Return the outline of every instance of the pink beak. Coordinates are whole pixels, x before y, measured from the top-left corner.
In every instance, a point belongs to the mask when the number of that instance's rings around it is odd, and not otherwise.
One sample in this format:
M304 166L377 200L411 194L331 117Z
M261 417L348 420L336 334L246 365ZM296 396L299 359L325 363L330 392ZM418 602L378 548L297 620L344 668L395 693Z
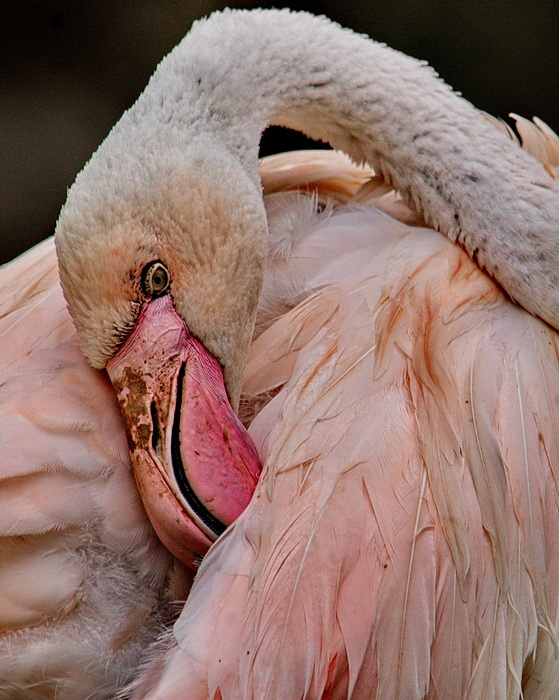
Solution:
M199 341L191 335L184 322L175 310L170 295L145 302L136 325L124 344L107 365L107 370L118 396L126 428L134 473L147 514L164 545L187 565L194 565L198 558L204 555L211 544L244 510L252 497L261 469L258 454L250 437L235 414L228 400L220 366Z

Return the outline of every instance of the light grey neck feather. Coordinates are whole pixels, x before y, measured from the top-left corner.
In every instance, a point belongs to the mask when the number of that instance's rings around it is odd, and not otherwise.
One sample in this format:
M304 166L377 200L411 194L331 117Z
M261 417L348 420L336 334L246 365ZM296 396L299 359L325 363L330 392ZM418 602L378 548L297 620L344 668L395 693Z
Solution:
M291 127L346 151L355 161L368 163L393 181L433 226L460 244L500 283L514 300L559 329L559 190L540 165L487 121L481 113L455 94L426 65L321 18L302 13L259 11L225 11L195 24L191 32L161 64L143 95L115 130L115 136L136 127L166 134L180 149L202 134L224 144L241 162L253 180L257 181L258 142L262 131L269 123Z

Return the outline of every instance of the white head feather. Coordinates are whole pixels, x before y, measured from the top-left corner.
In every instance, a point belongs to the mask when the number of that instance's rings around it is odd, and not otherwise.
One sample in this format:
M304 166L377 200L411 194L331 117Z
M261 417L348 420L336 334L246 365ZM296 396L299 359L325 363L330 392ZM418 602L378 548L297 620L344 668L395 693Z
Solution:
M138 278L143 264L161 258L171 268L173 300L188 326L223 365L230 395L236 400L260 287L266 246L266 225L257 176L258 145L261 132L270 123L296 128L346 151L355 161L366 161L394 182L430 224L461 244L504 286L512 298L559 329L559 192L538 163L493 127L481 113L455 94L427 66L320 17L285 10L225 11L195 24L190 33L160 65L143 94L116 126L73 185L57 226L57 246L63 288L87 358L94 367L103 367L134 322L141 300Z

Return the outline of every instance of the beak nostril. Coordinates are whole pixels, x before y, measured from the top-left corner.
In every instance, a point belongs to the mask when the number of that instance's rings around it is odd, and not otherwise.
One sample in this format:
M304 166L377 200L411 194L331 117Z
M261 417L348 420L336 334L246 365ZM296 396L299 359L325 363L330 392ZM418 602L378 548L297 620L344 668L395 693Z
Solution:
M151 441L154 452L159 456L161 449L161 434L159 424L159 420L155 401L152 401L150 405L150 413L152 424L152 437Z

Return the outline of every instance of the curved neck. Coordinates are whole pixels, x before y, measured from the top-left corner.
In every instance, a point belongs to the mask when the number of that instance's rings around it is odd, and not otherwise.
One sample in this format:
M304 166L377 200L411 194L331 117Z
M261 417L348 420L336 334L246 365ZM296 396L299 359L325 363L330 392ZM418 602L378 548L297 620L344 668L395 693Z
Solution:
M217 13L195 24L190 33L162 63L132 111L136 119L147 114L161 126L170 123L187 145L199 134L209 135L236 155L255 182L260 134L268 124L286 125L347 152L356 162L365 162L384 174L421 213L429 223L453 240L458 240L477 261L502 284L512 298L559 329L559 191L539 164L499 131L467 102L459 97L425 65L325 19L303 13L260 10Z

